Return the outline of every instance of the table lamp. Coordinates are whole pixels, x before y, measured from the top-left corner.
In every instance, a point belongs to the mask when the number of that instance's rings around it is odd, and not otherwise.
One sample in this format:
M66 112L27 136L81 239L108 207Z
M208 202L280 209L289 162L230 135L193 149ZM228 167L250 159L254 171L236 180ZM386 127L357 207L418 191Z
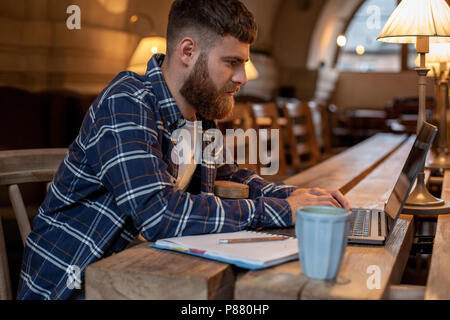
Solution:
M139 13L131 16L129 21L130 25L136 23L141 19L146 21L149 25L150 30L152 30L150 36L141 39L133 54L128 67L127 70L129 70L142 75L146 72L147 68L147 64L152 55L158 53L166 53L166 39L157 35L155 31L153 20L147 15L143 13Z
M153 54L162 53L166 53L166 39L162 37L156 36L149 36L141 39L134 53L133 54L129 64L128 69L129 70L142 75L146 72L147 68L147 64L149 60Z
M418 84L419 104L419 108L417 126L417 134L422 126L426 116L425 104L426 94L426 76L429 70L425 66L426 55L429 51L429 43L444 42L450 42L450 8L445 0L402 0L391 15L386 23L377 39L379 41L391 43L412 43L416 45L416 50L419 55L420 61L420 67L416 68L419 78ZM418 176L415 189L411 192L402 213L417 214L437 214L450 213L450 204L441 199L437 198L430 194L425 185L425 174L423 168Z

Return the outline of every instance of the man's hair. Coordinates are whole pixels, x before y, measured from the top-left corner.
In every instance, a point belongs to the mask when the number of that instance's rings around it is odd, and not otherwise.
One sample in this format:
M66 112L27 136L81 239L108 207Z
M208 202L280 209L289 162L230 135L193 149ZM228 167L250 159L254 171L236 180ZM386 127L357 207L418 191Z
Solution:
M198 41L200 41L200 46L207 51L211 48L220 37L224 37L228 35L232 36L242 42L252 44L256 40L258 29L253 15L240 0L175 0L170 10L167 31L167 55L170 56L178 43L185 36L196 36Z

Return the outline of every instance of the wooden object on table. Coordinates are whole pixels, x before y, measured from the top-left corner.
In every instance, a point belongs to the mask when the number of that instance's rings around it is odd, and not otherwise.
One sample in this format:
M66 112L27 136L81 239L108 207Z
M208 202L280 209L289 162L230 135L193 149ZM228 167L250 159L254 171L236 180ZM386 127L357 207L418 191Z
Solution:
M450 265L450 215L439 215L438 217L431 261L425 292L425 299L430 300L436 300L441 299L446 300L450 299L450 279L449 275ZM442 189L442 199L446 201L450 201L450 171L446 170L444 173L444 179Z
M388 283L398 283L412 244L413 231L412 224L413 220L411 216L402 215L385 246L373 246L351 245L347 247L343 262L336 281L327 281L310 279L301 274L299 261L296 261L265 270L248 272L235 283L235 299L285 299L286 297L304 299L383 299ZM383 209L383 205L390 193L411 147L413 140L409 139L407 143L400 148L346 195L353 206L371 207ZM368 289L367 282L370 276L368 272L370 266L376 266L380 272L380 288Z
M233 139L234 153L234 158L242 168L247 168L259 172L258 159L257 152L255 161L250 161L250 148L251 140L245 136L249 129L255 129L256 124L251 106L247 103L236 103L236 104L231 113L224 119L218 120L217 123L219 128L224 135L224 144L231 143L228 139ZM245 153L243 158L238 158L238 148L245 148ZM227 135L226 129L232 129L236 131L234 135ZM245 134L241 135L235 130L242 129ZM255 144L251 147L255 147L258 141L256 136L256 140L252 142Z
M286 184L308 188L309 187L317 187L329 189L339 189L344 193L348 191L388 157L399 147L400 147L407 137L406 135L396 135L380 133L353 147L299 174L285 180Z
M282 107L283 117L287 119L287 136L289 143L289 147L287 150L291 159L291 165L295 171L300 171L318 163L320 159L320 151L319 149L314 125L311 112L308 104L297 102L287 102Z
M262 175L261 168L267 167L271 164L266 165L261 163L259 164L260 174L265 178L272 181L279 181L285 179L287 175L288 166L287 165L284 147L283 135L285 128L283 129L280 124L280 111L275 103L269 102L271 103L253 103L251 106L256 123L255 127L258 132L258 157L261 138L261 129L268 129L267 146L269 150L272 142L272 130L278 130L279 136L279 151L277 155L269 154L273 165L273 161L278 161L278 174L274 175Z
M22 241L24 245L27 237L31 230L29 218L19 187L20 183L45 182L51 181L59 166L67 153L67 149L30 149L28 150L16 150L0 151L0 186L7 186L9 196L19 229ZM1 257L0 270L0 298L11 298L11 291L9 279L9 274L7 262L7 254L5 249L2 229L0 224L0 253Z
M221 198L226 199L248 199L249 195L249 188L247 185L230 181L226 181L216 180L214 186L214 191L215 195Z
M90 300L143 299L152 299L156 300L171 299L195 300L204 299L232 299L235 277L230 265L180 253L156 249L148 247L149 243L143 243L115 255L99 261L89 266L86 272L85 281L86 299Z

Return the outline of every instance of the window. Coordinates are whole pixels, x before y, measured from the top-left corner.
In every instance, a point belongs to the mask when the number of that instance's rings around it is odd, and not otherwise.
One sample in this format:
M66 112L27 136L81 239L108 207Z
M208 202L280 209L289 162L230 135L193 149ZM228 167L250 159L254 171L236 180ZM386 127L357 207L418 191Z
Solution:
M391 14L397 6L397 0L366 0L361 6L353 18L348 27L345 34L347 41L346 45L341 48L337 63L338 69L342 71L367 72L400 72L402 59L401 51L402 47L400 44L394 44L381 42L376 40L381 30ZM413 68L416 55L414 45L408 45L408 68Z

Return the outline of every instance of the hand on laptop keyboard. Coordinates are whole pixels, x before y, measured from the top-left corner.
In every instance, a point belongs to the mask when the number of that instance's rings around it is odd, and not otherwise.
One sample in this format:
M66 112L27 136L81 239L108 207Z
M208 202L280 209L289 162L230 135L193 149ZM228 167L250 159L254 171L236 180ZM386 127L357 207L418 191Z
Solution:
M349 203L339 190L328 190L317 188L311 188L309 189L297 189L286 199L291 207L293 217L293 221L295 221L296 215L296 210L303 207L319 205L337 207L341 207L351 211L351 207Z

